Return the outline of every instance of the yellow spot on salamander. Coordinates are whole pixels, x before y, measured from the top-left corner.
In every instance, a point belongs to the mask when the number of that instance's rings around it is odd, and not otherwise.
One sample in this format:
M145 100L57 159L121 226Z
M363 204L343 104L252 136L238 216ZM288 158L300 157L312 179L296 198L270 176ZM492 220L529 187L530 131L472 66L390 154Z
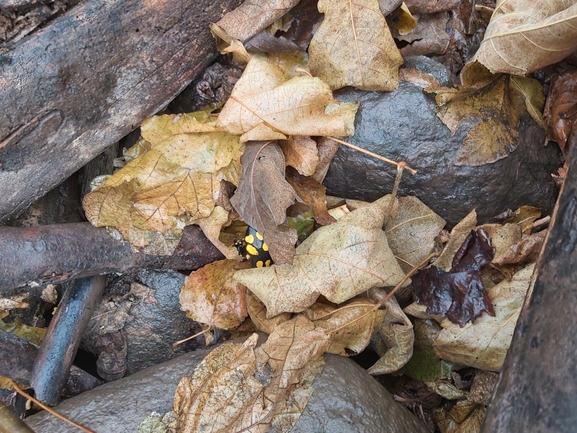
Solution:
M261 240L261 241L263 240L263 236L258 232L256 232L256 235L257 239Z
M268 245L265 243L263 243L261 248L262 248L263 251L268 251Z
M256 262L256 266L257 268L261 268L261 267L265 266L263 262L259 260L259 261Z
M253 256L257 256L258 254L258 252L256 248L252 245L246 245L246 250L249 254Z
M254 237L251 235L247 235L244 239L246 243L251 244L255 243L254 242Z

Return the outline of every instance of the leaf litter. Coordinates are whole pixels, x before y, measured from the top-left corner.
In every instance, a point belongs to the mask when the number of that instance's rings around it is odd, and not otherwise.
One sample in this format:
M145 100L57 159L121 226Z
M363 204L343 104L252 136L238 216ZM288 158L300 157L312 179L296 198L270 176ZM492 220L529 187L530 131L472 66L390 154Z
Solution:
M265 344L256 347L256 334L240 345L226 344L215 349L192 376L183 378L176 393L174 411L179 431L267 431L272 426L286 432L295 423L311 395L313 377L321 368L323 353L356 355L370 345L380 358L369 370L372 375L396 372L415 359L415 326L426 320L441 322L436 331L426 328L434 349L427 352L445 365L445 373L425 382L430 390L446 398L459 399L449 417L454 429L479 424L484 410L469 405L450 363L494 371L500 370L544 235L531 232L532 217L477 227L474 211L452 230L450 235L437 236L446 223L415 197L386 196L373 203L330 215L321 183L337 146L326 138L353 135L356 104L336 102L331 90L350 85L367 90L393 90L397 85L401 57L380 11L392 5L369 0L364 3L318 3L326 18L312 39L308 54L249 54L241 44L260 32L286 28L292 18L282 16L294 6L291 2L250 3L211 27L219 39L219 47L246 63L245 71L218 115L208 112L153 117L142 124L142 139L127 154L127 165L85 197L85 210L92 223L117 231L135 247L169 255L185 225L198 224L229 260L210 265L189 275L181 296L182 307L193 319L209 327L235 331L249 317L255 327L269 335ZM458 154L457 165L481 165L504 158L518 146L515 128L527 112L542 124L543 90L535 79L498 74L494 75L473 61L461 73L461 86L449 90L423 75L405 75L437 95L438 115L454 134L463 122L476 122ZM244 269L230 243L224 241L220 230L238 215L264 236L276 265L260 269ZM295 248L298 233L287 224L287 211L304 206L312 210L319 228ZM551 136L563 142L570 133L569 110L552 99L546 119ZM409 3L395 12L396 29L408 40L417 36L412 13L420 7ZM422 305L412 304L403 311L390 291L410 284ZM409 275L435 251L439 256L431 267L408 279ZM225 184L237 186L235 194L229 198Z

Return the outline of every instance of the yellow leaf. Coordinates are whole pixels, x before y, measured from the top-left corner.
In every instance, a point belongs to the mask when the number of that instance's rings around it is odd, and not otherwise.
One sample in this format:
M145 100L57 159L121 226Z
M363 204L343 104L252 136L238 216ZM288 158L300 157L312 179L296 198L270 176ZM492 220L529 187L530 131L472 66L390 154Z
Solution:
M267 316L272 317L283 312L300 312L312 305L320 295L335 303L341 303L373 287L394 286L402 279L404 275L388 245L385 234L382 229L384 218L390 207L391 195L378 200L372 204L356 210L341 218L334 224L319 228L297 248L293 265L284 265L238 271L233 278L245 285L263 301L267 307Z
M346 136L354 134L354 117L359 104L348 103L338 104L336 109L328 106L334 101L330 88L319 79L306 76L296 76L292 78L265 55L254 55L249 62L242 76L235 86L229 99L224 106L219 116L217 125L232 134L242 135L240 141L286 139L289 135L300 136Z
M499 0L486 30L484 38L474 58L482 63L493 73L501 72L519 75L525 75L540 68L558 62L573 52L577 47L577 4L563 0L540 1L522 0Z
M334 90L347 86L352 86L365 90L394 90L398 85L398 68L404 62L397 48L381 11L377 0L364 0L352 2L348 0L320 0L318 4L319 11L325 14L325 19L315 34L309 46L310 66L313 75L318 76Z

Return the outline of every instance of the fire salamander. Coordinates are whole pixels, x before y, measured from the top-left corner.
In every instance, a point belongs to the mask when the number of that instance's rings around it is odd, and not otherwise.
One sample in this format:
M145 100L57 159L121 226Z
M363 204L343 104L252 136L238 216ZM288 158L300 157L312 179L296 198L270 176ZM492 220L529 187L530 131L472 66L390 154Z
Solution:
M252 227L249 226L246 231L244 238L235 242L234 244L244 261L250 260L252 267L263 267L270 266L272 263L271 257L268 251L268 247L261 234Z

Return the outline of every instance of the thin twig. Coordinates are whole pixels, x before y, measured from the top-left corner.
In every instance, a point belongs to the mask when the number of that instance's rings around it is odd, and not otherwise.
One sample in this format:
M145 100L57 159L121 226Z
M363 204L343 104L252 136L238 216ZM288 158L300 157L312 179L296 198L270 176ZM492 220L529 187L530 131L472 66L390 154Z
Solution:
M389 159L379 155L357 146L339 139L334 137L326 137L340 144L344 145L360 152L368 155L385 162L393 165L398 166L400 163ZM412 168L405 164L405 169L413 175L417 174L417 170Z
M58 418L78 428L79 429L88 433L96 433L95 431L81 425L69 419L57 412L53 409L43 404L39 401L26 393L13 381L11 381L11 385L16 392L37 405L49 413Z
M212 329L211 327L208 328L198 333L184 339L178 341L172 344L173 348L177 347L179 345L185 342L193 339L197 337L206 333Z

